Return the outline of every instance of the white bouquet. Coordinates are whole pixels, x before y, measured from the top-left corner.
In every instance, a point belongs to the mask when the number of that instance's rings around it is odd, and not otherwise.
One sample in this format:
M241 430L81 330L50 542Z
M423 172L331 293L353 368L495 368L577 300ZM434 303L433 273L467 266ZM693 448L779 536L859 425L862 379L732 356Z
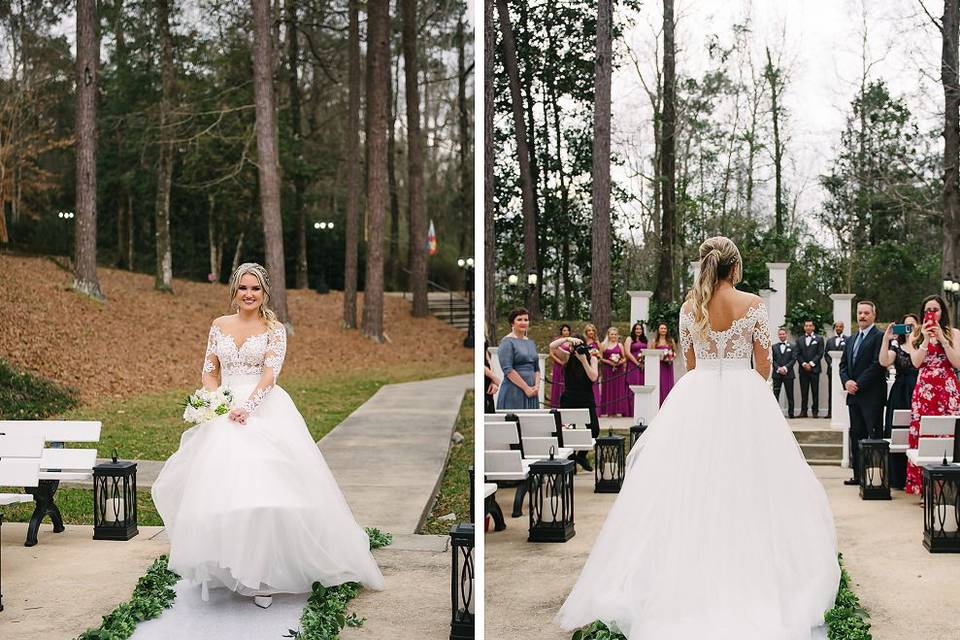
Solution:
M211 420L219 416L229 413L233 399L233 395L229 388L221 386L214 390L198 389L185 400L183 418L185 422L197 424Z
M620 354L618 353L615 353L611 354L611 360L616 364L620 362L621 358Z

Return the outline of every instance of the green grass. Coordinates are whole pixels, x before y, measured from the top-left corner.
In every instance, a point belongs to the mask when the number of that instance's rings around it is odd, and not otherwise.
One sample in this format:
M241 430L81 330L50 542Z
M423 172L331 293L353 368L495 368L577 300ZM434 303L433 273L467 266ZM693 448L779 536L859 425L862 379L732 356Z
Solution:
M65 412L63 418L78 420L99 420L103 423L100 440L97 446L100 457L108 457L115 448L121 459L164 460L177 450L182 433L192 426L182 421L182 403L192 390L182 389L121 399L105 399ZM380 386L391 383L430 378L435 371L413 369L395 369L388 372L376 371L320 378L285 378L281 386L288 392L300 411L314 440L319 440L374 394Z
M55 501L60 510L65 524L82 525L93 525L93 493L92 488L75 487L60 487L55 494ZM137 506L138 524L146 526L162 526L162 521L152 501L149 489L138 488L137 497ZM28 522L35 505L31 502L4 507L4 522ZM42 531L49 531L49 519L46 519Z
M456 423L456 430L465 437L462 443L453 445L442 479L437 499L431 512L420 532L426 534L447 534L454 523L469 521L470 483L468 469L474 462L474 392L468 392L465 396ZM454 513L456 517L455 521L437 519L449 513Z
M25 420L42 419L55 414L61 413L77 405L79 396L77 390L63 386L30 373L19 370L0 358L0 420Z

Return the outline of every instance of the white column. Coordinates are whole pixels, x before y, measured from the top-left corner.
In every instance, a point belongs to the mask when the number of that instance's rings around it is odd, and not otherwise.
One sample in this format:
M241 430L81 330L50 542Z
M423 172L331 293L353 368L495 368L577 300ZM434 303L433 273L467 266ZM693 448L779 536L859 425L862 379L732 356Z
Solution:
M769 286L772 291L770 295L768 309L770 317L771 330L784 324L785 318L787 298L787 270L791 263L767 263L766 265L769 271Z
M630 298L630 314L629 321L631 325L638 321L646 325L649 319L649 311L650 301L653 291L628 291Z
M539 370L541 374L540 379L540 383L538 391L538 396L540 404L540 408L544 406L545 396L545 382L547 374L546 369L547 354L543 353L538 353L539 365Z
M498 351L499 347L489 347L488 351L490 355L491 362L491 366L492 370L498 378L502 381L503 377L503 371L499 361Z
M773 292L769 289L760 289L758 293L768 311L768 324L770 332L770 337L771 343L776 342L779 325L773 322L772 316L770 311L771 307L771 296Z
M852 327L856 326L856 322L852 322L852 304L855 294L842 293L838 294L830 294L833 304L833 323L844 322L845 331L846 335L852 335Z
M846 405L847 392L841 383L839 371L839 365L842 355L842 351L829 351L833 362L830 383L832 387L831 428L835 430L842 430L843 436L843 449L841 466L845 468L849 467L849 412Z
M646 406L640 407L641 411L637 413L638 408L635 403L635 415L642 415L649 424L659 411L660 403L659 385L660 381L660 361L664 354L664 349L644 349L642 353L644 358L645 384L636 386L640 389L639 395L635 390L635 397L645 398Z

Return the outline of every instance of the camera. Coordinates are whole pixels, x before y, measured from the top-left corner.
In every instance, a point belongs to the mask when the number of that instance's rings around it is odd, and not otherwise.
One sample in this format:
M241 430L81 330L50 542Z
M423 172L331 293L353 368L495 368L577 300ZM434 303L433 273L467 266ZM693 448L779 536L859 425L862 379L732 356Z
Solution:
M591 351L590 346L585 343L579 343L574 349L574 353L581 355L589 356Z
M907 324L892 324L892 333L895 335L908 335L910 332L911 326Z

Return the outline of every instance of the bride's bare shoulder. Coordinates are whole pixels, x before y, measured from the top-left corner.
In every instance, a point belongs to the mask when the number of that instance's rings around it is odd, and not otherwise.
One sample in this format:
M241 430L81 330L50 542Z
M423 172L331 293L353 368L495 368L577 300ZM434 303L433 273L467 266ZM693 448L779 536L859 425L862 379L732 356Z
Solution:
M212 324L220 329L224 329L229 326L229 322L230 323L234 317L233 315L225 315L217 317L213 320Z

